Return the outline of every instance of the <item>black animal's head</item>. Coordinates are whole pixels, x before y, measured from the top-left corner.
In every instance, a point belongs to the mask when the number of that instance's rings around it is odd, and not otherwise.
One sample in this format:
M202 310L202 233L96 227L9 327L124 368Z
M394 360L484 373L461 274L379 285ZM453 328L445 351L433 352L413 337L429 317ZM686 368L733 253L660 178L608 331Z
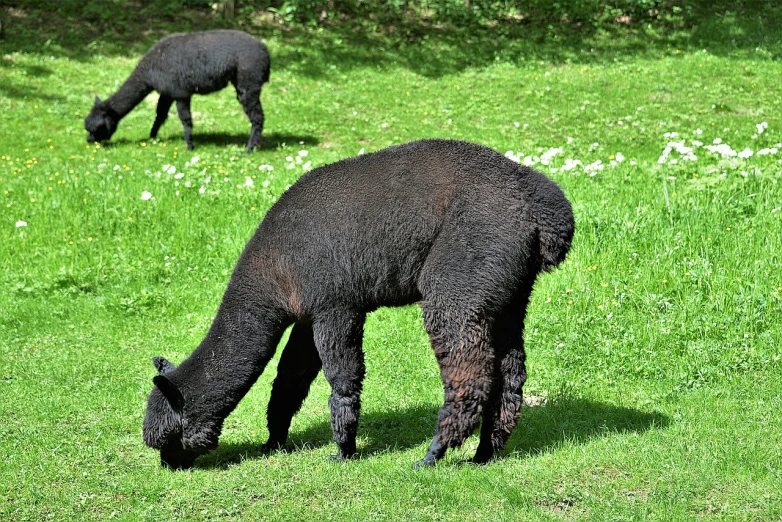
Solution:
M101 142L109 140L117 128L118 116L108 105L104 100L103 102L96 96L94 105L89 114L85 119L85 128L88 132L87 143Z
M161 465L167 466L173 469L187 469L191 467L198 456L206 453L217 446L221 424L202 420L196 411L190 412L184 396L173 381L175 366L162 357L155 357L152 362L160 373L152 379L155 385L149 396L146 414L143 425L143 438L148 447L160 450Z

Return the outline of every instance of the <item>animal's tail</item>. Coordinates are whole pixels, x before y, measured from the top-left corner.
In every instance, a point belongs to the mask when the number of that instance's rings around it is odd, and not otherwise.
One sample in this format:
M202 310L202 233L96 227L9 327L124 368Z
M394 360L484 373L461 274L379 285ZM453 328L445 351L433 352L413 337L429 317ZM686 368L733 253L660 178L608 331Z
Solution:
M540 263L542 271L550 271L559 265L565 258L570 248L575 229L575 222L571 205L560 188L553 182L541 174L541 182L534 184L534 193L531 198L536 206L535 212L538 228L538 234Z
M261 81L261 85L265 84L269 81L271 64L271 58L268 51L264 43L263 48L263 52L265 60L263 60L262 67L261 75L262 75Z

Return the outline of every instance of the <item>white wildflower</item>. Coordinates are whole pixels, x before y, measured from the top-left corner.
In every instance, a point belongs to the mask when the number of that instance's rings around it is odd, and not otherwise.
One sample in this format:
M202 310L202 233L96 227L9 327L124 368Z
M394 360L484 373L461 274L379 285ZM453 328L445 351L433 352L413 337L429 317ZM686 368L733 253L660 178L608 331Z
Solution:
M514 154L514 152L509 150L503 155L507 158L517 163L519 163L521 160L522 153L520 152L516 154Z
M176 175L175 173L174 179L180 179L184 177L184 174L182 173L177 173Z
M251 177L247 176L245 176L245 183L242 185L245 187L250 188L254 187L254 183Z
M760 124L756 124L757 134L759 135L763 133L768 127L768 123L766 122L761 122Z
M713 153L718 154L724 158L737 156L737 152L732 149L729 145L720 143L715 145L708 145L703 147Z
M738 157L741 158L745 159L750 157L753 155L753 151L749 148L745 148L745 149L738 153Z
M552 158L559 154L563 153L563 149L558 147L550 149L542 154L540 158L540 163L546 166L550 164Z
M185 163L185 167L194 166L200 159L201 158L197 156L193 156L192 158Z
M566 158L564 165L561 168L562 171L570 171L577 167L578 166L583 165L581 161L576 159L577 160L575 160L571 158Z
M16 222L16 228L20 228L25 227L28 225L27 222L23 221L24 220L20 220Z
M589 174L591 178L596 175L598 171L602 171L604 168L602 161L598 159L594 162L585 166L584 167L584 172Z
M141 195L141 200L146 201L151 199L152 198L152 194L151 193L147 191L143 191Z

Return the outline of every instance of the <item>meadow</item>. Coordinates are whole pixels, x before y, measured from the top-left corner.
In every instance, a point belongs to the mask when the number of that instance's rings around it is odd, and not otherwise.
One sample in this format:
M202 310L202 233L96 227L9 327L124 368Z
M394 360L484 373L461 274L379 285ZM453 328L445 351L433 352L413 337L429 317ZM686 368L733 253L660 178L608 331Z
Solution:
M243 153L250 127L232 89L193 99L195 151L186 151L175 113L154 140L149 140L156 102L153 94L123 120L109 144L86 144L83 122L95 96L108 97L123 82L145 50L166 32L218 27L225 22L197 12L149 24L144 20L113 27L50 18L36 11L6 10L0 58L0 520L353 520L392 519L431 520L777 520L782 518L782 150L782 13L775 7L714 15L697 25L611 25L586 32L558 25L467 29L414 25L393 31L346 25L292 26L245 17L238 26L267 42L272 58L271 80L261 94L266 117L262 149ZM572 201L578 229L567 262L537 281L526 324L528 406L506 450L484 467L468 464L478 442L475 436L432 469L412 470L412 463L424 455L434 429L443 389L417 307L381 309L369 316L363 341L368 363L356 459L333 463L325 379L319 376L291 429L290 451L264 456L257 449L267 438L265 412L277 357L226 422L219 447L184 473L161 468L158 453L143 446L141 427L157 354L179 363L201 342L240 252L268 208L303 172L329 162L423 137L459 138L489 146L552 177Z

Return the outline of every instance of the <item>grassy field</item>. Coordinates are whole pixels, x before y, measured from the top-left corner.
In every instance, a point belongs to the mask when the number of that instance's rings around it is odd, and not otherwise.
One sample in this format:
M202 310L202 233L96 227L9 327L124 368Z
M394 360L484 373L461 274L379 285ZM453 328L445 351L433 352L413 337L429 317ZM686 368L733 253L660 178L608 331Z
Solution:
M272 54L272 79L261 95L267 117L262 150L243 154L250 127L231 90L193 100L195 151L187 151L174 113L157 140L148 140L156 100L151 96L123 120L109 145L87 145L82 124L95 96L106 97L126 78L145 49L168 31L216 26L211 17L183 17L182 22L106 30L8 10L0 54L0 518L6 520L126 519L353 520L404 518L414 520L685 520L689 519L776 520L782 518L782 72L782 15L772 18L746 13L711 17L696 27L617 27L584 33L556 27L526 27L513 34L443 30L361 33L348 28L288 29L262 24L243 27L266 41ZM141 438L141 424L154 370L150 357L163 354L177 364L195 348L210 324L236 259L266 210L305 170L349 156L424 137L460 138L490 146L546 173L558 182L573 203L578 229L569 258L558 271L540 277L530 308L526 333L529 379L524 391L533 398L505 452L485 467L466 464L477 444L475 436L432 469L414 471L410 465L425 454L443 395L418 308L380 309L366 323L367 370L357 460L333 463L325 380L320 376L290 432L292 452L261 456L256 448L266 439L265 408L276 363L272 363L225 425L219 448L186 472L167 472Z

